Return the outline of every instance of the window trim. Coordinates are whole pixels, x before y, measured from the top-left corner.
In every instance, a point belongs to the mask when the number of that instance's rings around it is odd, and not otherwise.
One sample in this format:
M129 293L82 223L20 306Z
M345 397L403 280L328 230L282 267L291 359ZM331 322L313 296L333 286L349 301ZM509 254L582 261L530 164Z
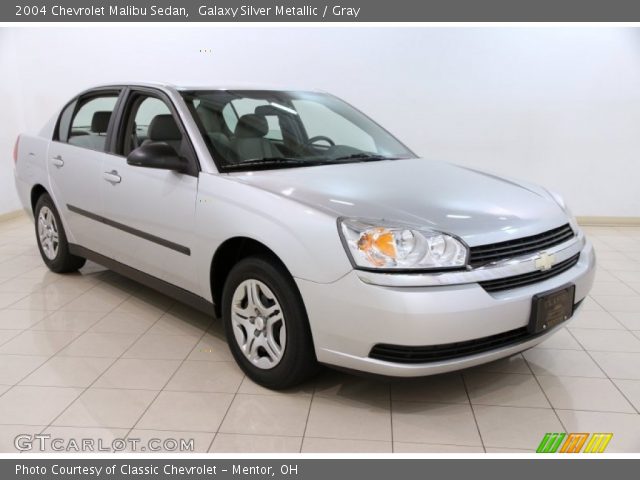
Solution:
M186 99L185 96L193 92L194 91L181 91L180 94L192 119L195 123L199 133L211 158L212 159L218 173L224 173L223 167L224 168L223 163L215 152L213 147L200 118L196 111L196 107L193 106L193 102Z
M183 174L198 177L201 170L201 166L190 136L175 105L172 100L165 92L158 88L138 86L127 86L124 90L112 118L114 122L112 136L108 141L110 154L120 157L126 161L126 157L122 152L127 120L131 112L131 107L137 96L142 95L159 99L165 103L173 116L186 144L189 155L186 159L188 162L188 170Z
M125 87L117 86L108 86L106 87L100 87L88 90L83 92L69 100L60 111L56 122L52 137L52 141L65 144L74 147L100 153L111 153L110 148L111 144L110 137L114 134L113 130L115 121L115 117L119 107ZM84 146L69 144L68 139L74 119L79 109L87 102L96 97L109 96L109 94L115 94L116 99L116 103L112 112L106 134L105 146L105 150L95 150ZM59 140L59 130L62 117L67 108L75 103L66 134L66 141Z
M72 121L73 117L73 113L78 99L76 97L65 105L61 110L58 117L54 130L52 140L62 143L68 143L69 135ZM71 113L65 134L66 139L62 140L60 138L60 129L62 126L62 119L65 114L70 107L73 107Z

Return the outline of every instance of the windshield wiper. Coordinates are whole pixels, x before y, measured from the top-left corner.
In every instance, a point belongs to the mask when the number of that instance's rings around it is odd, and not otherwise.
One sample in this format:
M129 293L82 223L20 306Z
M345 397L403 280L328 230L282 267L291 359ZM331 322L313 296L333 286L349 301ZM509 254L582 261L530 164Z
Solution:
M285 168L289 166L310 166L327 164L329 162L316 160L306 160L298 158L284 157L268 157L270 158L254 159L232 164L228 164L224 166L224 171L230 171L252 169Z
M288 157L272 157L258 158L225 165L223 171L234 171L251 170L308 166L331 165L351 161L365 162L372 161L401 159L406 157L393 157L381 155L362 153L358 153L335 158L313 159L308 159Z
M376 154L362 153L355 153L353 154L332 158L333 161L346 161L351 160L364 161L371 161L392 160L404 158L405 157L395 157Z

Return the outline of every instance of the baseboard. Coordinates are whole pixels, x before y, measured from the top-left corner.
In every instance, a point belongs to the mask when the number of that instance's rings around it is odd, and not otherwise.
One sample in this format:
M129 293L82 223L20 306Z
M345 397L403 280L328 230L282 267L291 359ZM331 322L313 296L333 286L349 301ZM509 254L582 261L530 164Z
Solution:
M9 213L0 214L0 222L5 221L6 221L20 217L22 217L26 213L22 210L15 210L17 211L7 212Z
M598 216L578 216L577 220L580 225L587 226L640 226L640 217L620 217Z
M625 217L603 216L578 216L576 218L579 224L585 226L640 226L640 217ZM26 214L23 210L18 210L7 213L0 214L0 222L18 218Z

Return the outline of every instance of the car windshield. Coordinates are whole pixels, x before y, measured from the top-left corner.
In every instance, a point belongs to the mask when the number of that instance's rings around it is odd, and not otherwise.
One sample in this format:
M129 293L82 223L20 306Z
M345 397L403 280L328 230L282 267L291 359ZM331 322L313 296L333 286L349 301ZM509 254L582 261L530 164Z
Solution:
M381 127L353 107L331 95L313 92L283 91L262 91L218 90L214 91L187 91L182 94L219 168L223 171L252 170L299 167L331 164L404 159L416 157L411 151Z

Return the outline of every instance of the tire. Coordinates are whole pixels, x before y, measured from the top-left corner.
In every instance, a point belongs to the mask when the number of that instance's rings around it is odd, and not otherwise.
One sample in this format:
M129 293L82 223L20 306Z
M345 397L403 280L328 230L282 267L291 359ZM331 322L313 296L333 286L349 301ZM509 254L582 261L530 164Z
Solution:
M42 258L47 267L52 271L56 273L65 273L77 271L85 264L86 259L73 255L69 251L69 246L64 228L58 212L51 197L44 192L38 199L34 210L35 222L35 230L38 247Z
M307 316L302 299L290 274L277 262L266 256L255 256L243 259L230 271L223 290L222 301L222 317L229 346L236 361L249 378L264 387L277 390L292 387L305 381L317 372L318 366ZM249 294L259 300L250 302ZM257 305L260 311L253 309Z

